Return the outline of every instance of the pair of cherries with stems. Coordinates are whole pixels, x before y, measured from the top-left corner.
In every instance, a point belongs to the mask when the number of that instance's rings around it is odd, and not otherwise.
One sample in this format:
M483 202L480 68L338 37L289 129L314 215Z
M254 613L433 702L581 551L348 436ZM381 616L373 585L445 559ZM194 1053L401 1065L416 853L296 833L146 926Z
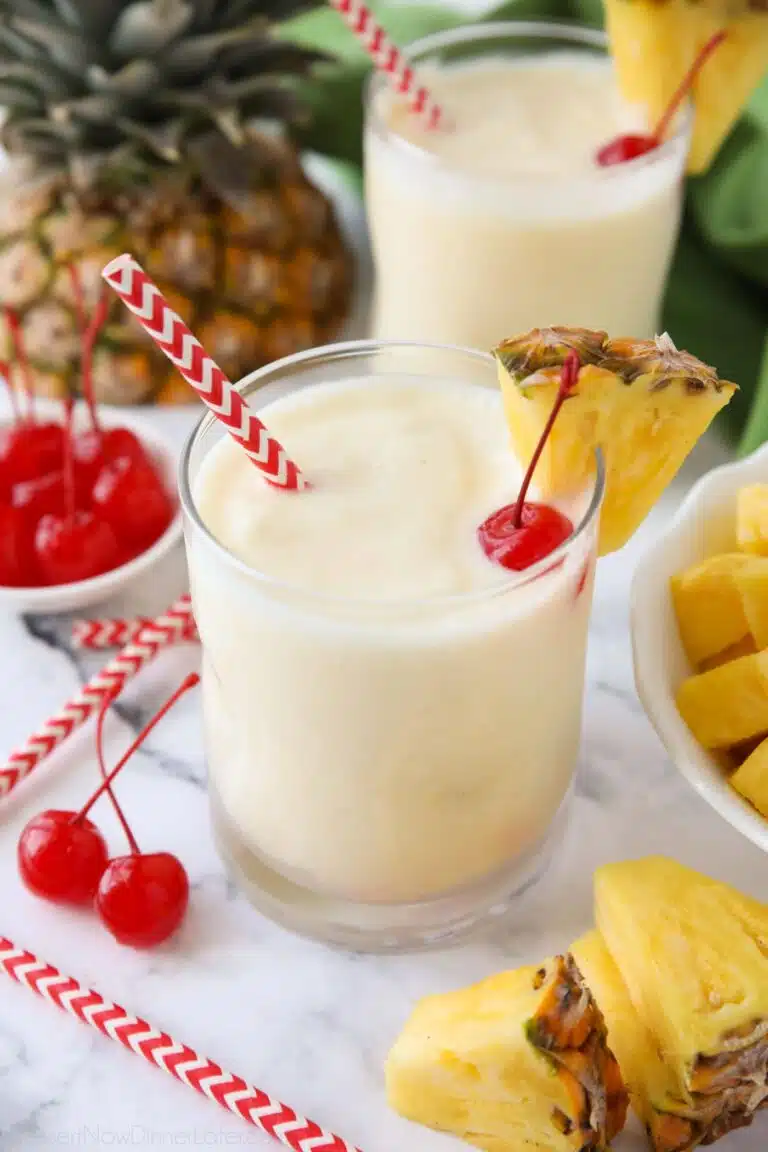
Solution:
M189 879L180 859L168 852L142 853L124 813L112 789L112 783L138 748L174 704L199 682L199 675L190 673L156 713L110 772L105 769L103 750L103 721L116 692L104 699L96 726L96 750L102 782L79 811L48 809L34 817L24 826L17 845L17 862L23 882L35 895L56 903L75 906L93 906L105 927L120 943L139 948L153 947L167 940L181 925L189 901ZM107 793L129 844L129 854L111 857L104 837L88 816L97 799Z
M64 425L36 420L31 371L18 318L13 311L6 312L14 354L27 397L27 412L21 416L9 364L3 369L10 391L14 415L13 424L0 429L0 584L8 586L34 586L66 584L88 579L120 566L150 547L165 531L173 516L173 502L139 438L127 427L102 428L99 421L93 385L93 352L96 339L106 320L110 296L105 286L90 319L85 308L83 287L76 269L71 267L70 276L80 324L82 388L89 414L88 427L76 433L73 428L73 401L64 400Z

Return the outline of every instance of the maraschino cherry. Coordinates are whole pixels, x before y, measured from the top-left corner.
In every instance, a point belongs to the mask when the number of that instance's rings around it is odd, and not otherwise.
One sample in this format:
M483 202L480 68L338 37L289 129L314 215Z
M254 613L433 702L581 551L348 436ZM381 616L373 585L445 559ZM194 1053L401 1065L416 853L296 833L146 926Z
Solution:
M667 108L652 133L638 134L626 134L616 138L600 148L596 157L599 166L612 166L633 160L654 150L662 143L671 124L683 100L688 96L701 69L710 56L726 38L727 33L722 29L709 39L697 55L692 65L673 95Z
M119 942L142 948L161 943L179 927L188 905L189 883L185 868L174 855L164 852L142 855L122 809L111 790L112 782L150 732L183 694L199 682L198 674L190 674L151 719L110 773L105 772L103 757L103 721L112 698L106 700L100 712L97 730L97 752L103 780L80 811L47 810L30 820L21 833L17 850L18 866L24 883L33 893L51 901L72 904L93 903L103 923ZM110 859L106 844L97 827L87 817L93 805L102 794L108 793L130 844L131 854Z
M123 457L149 464L146 453L138 437L131 430L120 426L104 430L100 424L95 396L93 365L95 342L106 321L109 309L110 295L107 286L103 286L94 312L89 320L86 311L83 284L77 267L73 264L68 268L81 330L82 345L81 360L82 391L89 412L90 426L74 436L73 451L77 489L89 498L98 476L104 465Z
M552 506L534 502L525 502L535 469L560 409L576 384L580 363L576 353L570 350L562 366L560 385L551 411L526 472L516 501L492 513L479 527L478 536L482 549L491 560L511 570L522 571L548 556L573 534L573 525L569 518Z
M89 579L111 570L119 565L121 557L120 545L113 529L98 513L77 509L72 440L72 400L67 400L66 407L64 493L66 511L62 514L51 513L43 516L37 525L34 538L34 552L38 571L44 583L50 585L67 584Z

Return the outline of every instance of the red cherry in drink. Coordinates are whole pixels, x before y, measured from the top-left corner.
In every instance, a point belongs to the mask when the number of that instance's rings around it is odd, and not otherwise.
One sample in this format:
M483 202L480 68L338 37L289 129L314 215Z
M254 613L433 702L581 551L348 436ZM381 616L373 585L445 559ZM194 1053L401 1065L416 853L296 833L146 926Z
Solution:
M59 470L63 467L65 432L61 425L51 422L41 423L22 421L17 424L0 428L0 469L11 477L12 483L36 479L42 475Z
M93 490L93 507L110 525L119 539L135 554L148 548L163 534L173 518L173 505L155 469L148 464L123 456L103 467Z
M516 502L494 512L479 528L481 545L489 558L509 569L521 571L533 565L553 552L573 534L573 523L556 508L541 503L525 502L518 523L518 506Z
M92 578L118 567L121 560L121 552L115 533L106 521L92 512L77 511L71 516L47 515L39 522L35 535L34 548L38 567L44 583L50 585L68 584Z
M671 124L682 102L689 94L702 67L714 51L727 38L727 33L723 29L712 36L698 53L691 67L673 95L667 108L652 133L644 134L626 134L616 138L600 148L597 153L596 159L598 166L611 166L631 161L656 149L662 143Z
M103 837L94 824L72 811L50 809L40 813L28 822L21 833L17 847L17 857L20 874L27 888L35 894L55 902L75 904L91 904L108 861L108 849Z
M492 513L478 528L478 539L486 555L495 562L509 569L522 571L549 555L570 537L573 531L573 524L566 516L551 506L525 500L536 467L561 407L576 385L580 364L576 352L570 351L563 363L558 393L526 472L516 501Z
M0 505L0 585L8 587L30 587L36 583L36 577L32 539L32 534L22 511L7 505Z
M166 851L150 854L131 854L111 859L100 879L95 904L101 920L113 936L121 943L139 948L156 946L169 938L179 927L185 915L189 898L189 880L185 869L176 856Z

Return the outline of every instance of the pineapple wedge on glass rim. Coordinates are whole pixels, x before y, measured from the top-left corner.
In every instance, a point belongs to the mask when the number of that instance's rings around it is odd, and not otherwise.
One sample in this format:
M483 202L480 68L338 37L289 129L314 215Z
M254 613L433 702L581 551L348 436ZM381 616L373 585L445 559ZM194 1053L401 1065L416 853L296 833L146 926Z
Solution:
M768 907L673 860L657 857L604 865L595 874L595 923L627 988L631 1002L651 1036L672 1079L674 1095L691 1111L699 1110L708 1120L713 1140L732 1128L749 1124L755 1112L768 1104Z
M544 498L584 490L593 475L595 450L599 447L605 461L606 493L600 520L599 553L603 555L621 548L644 519L709 424L736 391L736 384L720 379L715 370L688 353L678 350L666 333L652 340L609 339L605 332L565 327L544 327L504 341L494 349L505 412L514 451L521 460L530 459L550 413L559 386L561 366L571 349L579 355L581 367L575 389L565 402L545 446L534 477Z
M628 1100L616 1059L607 1046L604 1020L570 955L553 957L540 966L504 972L465 989L426 997L418 1003L388 1056L385 1072L388 1102L404 1117L440 1131L450 1132L489 1152L601 1152L624 1126Z
M657 123L696 56L715 33L725 29L727 37L699 73L693 86L692 99L695 115L687 170L695 175L705 171L768 68L768 12L762 0L654 0L604 0L607 30L622 94L631 102L646 108L650 126Z
M725 1132L719 1101L703 1100L693 1105L679 1094L674 1073L664 1063L653 1035L633 1005L621 975L599 932L592 930L571 945L571 952L604 1017L608 1031L608 1042L618 1061L629 1092L632 1108L644 1127L653 1152L689 1152L702 1144L709 1144Z

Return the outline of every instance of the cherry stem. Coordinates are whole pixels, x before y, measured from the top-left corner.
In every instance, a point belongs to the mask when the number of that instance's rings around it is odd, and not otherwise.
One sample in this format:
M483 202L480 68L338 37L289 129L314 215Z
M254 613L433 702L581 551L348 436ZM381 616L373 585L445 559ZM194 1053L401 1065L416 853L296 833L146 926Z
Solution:
M107 780L107 774L103 751L103 731L106 715L118 693L119 689L105 699L99 711L96 728L96 746L99 769L103 780ZM116 814L129 844L131 851L134 855L140 855L140 849L120 804L111 787L107 787L107 792Z
M700 50L688 71L673 95L666 109L652 134L653 140L658 144L663 140L670 125L680 106L690 91L697 77L703 66L712 54L728 36L726 30L720 30L711 37Z
M8 392L13 414L14 422L17 425L20 421L20 413L18 399L12 380L10 363L6 361L0 361L0 375L2 375Z
M30 363L26 353L19 317L13 309L5 308L5 316L10 330L15 360L21 370L27 400L28 418L33 424L36 418L35 411L35 398Z
M72 427L74 403L72 397L68 396L65 401L64 471L64 481L66 508L66 517L70 527L74 525L75 519L76 503L73 442L73 434Z
M580 367L580 361L576 352L572 350L567 354L561 369L560 383L554 403L529 464L518 495L512 519L512 525L517 528L521 528L526 495L531 483L535 470L560 409L576 384Z
M106 775L101 784L92 795L85 805L73 818L73 822L81 820L86 816L97 799L107 791L117 775L145 739L182 695L200 682L199 674L193 673L186 677L175 691L138 735L114 768Z
M84 289L80 273L75 265L70 265L68 269L81 331L81 367L82 389L94 431L100 434L100 430L94 393L93 374L93 350L97 336L105 323L110 301L110 295L106 284L102 289L96 307L89 321L86 310Z

